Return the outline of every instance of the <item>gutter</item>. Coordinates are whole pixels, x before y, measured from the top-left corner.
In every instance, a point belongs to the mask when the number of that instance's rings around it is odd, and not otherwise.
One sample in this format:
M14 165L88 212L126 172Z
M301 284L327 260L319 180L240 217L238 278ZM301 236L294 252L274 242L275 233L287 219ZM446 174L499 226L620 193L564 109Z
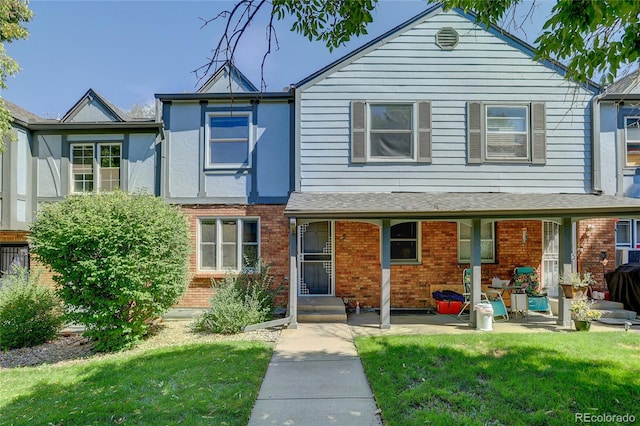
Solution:
M593 97L591 102L592 112L592 185L593 193L599 195L603 193L602 187L601 164L601 151L600 128L600 101L604 94L602 93Z

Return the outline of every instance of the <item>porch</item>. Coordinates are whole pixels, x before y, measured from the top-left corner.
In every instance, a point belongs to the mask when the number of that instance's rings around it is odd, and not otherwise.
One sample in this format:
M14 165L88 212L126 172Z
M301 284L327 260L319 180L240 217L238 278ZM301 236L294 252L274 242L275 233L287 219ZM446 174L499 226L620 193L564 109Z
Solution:
M547 332L575 332L573 325L566 327L558 324L558 317L530 311L528 319L512 318L508 321L493 322L493 331L480 331L469 324L469 315L438 314L418 313L397 313L392 310L391 319L391 328L386 330L380 329L380 317L377 311L370 311L359 314L348 314L347 323L355 336L373 336L393 334L420 334L425 335L444 334L479 333L524 333ZM624 324L605 324L597 321L593 321L589 332L618 331L624 332ZM630 331L640 333L640 324L631 325Z

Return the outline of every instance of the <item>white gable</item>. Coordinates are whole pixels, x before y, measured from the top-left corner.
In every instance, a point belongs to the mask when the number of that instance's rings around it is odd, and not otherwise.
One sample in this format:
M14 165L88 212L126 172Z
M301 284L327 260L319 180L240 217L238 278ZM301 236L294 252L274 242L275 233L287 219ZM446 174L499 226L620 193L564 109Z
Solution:
M252 92L258 91L254 85L236 68L234 66L227 63L220 68L210 79L206 81L198 91L200 93L229 93Z

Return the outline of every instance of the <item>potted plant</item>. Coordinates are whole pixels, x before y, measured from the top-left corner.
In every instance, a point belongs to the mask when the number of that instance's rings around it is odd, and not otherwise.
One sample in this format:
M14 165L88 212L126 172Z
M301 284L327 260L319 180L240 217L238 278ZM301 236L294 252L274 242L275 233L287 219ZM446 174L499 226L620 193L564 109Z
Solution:
M601 317L601 312L596 310L591 310L591 303L585 299L579 299L573 303L570 309L572 319L573 319L576 330L581 331L588 331L592 320L596 319Z
M591 285L595 284L596 282L591 272L585 272L581 275L580 272L573 272L563 275L559 280L566 298L573 298L574 292L575 290L576 296L585 295L586 297L587 288Z

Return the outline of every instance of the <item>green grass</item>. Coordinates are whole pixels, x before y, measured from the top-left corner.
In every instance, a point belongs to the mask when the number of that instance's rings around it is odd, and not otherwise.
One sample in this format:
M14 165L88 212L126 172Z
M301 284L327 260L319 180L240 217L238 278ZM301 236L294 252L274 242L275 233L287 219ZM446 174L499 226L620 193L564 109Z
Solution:
M378 405L386 425L456 425L564 425L576 423L576 413L631 415L640 420L640 336L636 333L612 332L582 333L482 334L415 336L358 337L356 344Z
M193 425L246 425L272 353L272 345L260 342L227 341L211 343L168 347L129 354L125 352L70 365L54 365L0 370L0 425L82 425L99 424L172 425L176 424Z

